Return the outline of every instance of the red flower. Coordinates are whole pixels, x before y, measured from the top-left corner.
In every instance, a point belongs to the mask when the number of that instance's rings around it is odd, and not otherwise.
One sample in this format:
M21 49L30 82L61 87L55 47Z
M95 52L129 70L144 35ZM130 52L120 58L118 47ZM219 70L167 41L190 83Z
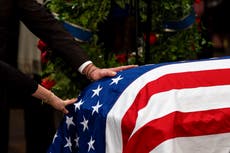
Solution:
M39 40L37 46L40 50L42 52L46 51L48 48L48 47L45 42L44 42L41 40Z
M202 0L194 0L196 1L194 2L199 4L201 1Z
M194 4L193 5L194 10L196 14L196 16L201 16L204 12L205 5L203 1L199 0L195 0Z
M126 62L127 61L127 57L125 53L121 54L116 55L116 59L120 64L121 62L121 64Z
M195 20L197 24L200 24L201 22L201 18L197 17Z
M156 42L157 38L155 34L154 33L150 33L150 36L149 41L150 45L152 45ZM144 34L144 39L146 42L146 34Z
M47 63L49 59L47 57L48 52L47 51L43 51L41 54L41 63L43 64Z
M49 90L56 84L55 80L51 80L49 77L45 77L47 78L42 79L41 84L42 86Z
M203 31L202 30L201 25L201 18L197 17L195 20L195 22L196 22L198 26L197 27L199 32Z

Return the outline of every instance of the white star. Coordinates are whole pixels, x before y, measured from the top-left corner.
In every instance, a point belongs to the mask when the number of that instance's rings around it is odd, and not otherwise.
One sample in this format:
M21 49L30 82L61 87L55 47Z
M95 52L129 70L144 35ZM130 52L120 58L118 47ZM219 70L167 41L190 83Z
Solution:
M71 150L72 145L70 137L69 138L65 137L65 138L67 142L64 147L69 147L69 148L72 153L72 148Z
M54 143L55 140L58 136L56 132L55 135L54 135L52 143Z
M79 102L75 103L74 102L75 109L75 113L77 109L80 110L80 106L85 102L81 100Z
M95 95L99 96L99 92L102 90L102 86L101 88L99 84L97 88L98 89L91 90L94 92L92 96L93 98Z
M119 81L123 79L123 76L122 78L120 74L117 78L113 78L111 83L109 84L111 85L115 83L116 84L118 84Z
M66 116L66 122L68 130L70 126L71 125L75 125L73 121L73 117L70 117Z
M88 119L87 121L83 115L83 121L79 123L83 125L83 130L84 132L87 128L88 130Z
M74 138L74 140L76 143L76 147L79 147L79 137L77 135L75 140Z
M98 103L100 102L98 101L96 105L91 107L93 108L92 114L93 116L94 112L96 112L98 113L99 112L99 108L103 105Z
M90 140L88 143L88 153L91 149L95 150L94 146L93 145L95 141L95 140L92 139L92 136Z

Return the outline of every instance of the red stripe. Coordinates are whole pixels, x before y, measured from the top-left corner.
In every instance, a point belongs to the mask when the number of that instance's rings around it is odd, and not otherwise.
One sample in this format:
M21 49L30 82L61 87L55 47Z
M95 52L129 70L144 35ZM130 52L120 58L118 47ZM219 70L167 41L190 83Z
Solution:
M191 88L212 86L230 84L230 69L220 69L216 70L208 70L202 71L188 72L169 74L161 77L154 81L150 82L143 87L137 95L133 103L124 116L121 123L123 142L123 146L125 146L134 128L139 110L146 106L150 97L154 94L167 91L174 89L180 89Z
M153 120L138 130L129 140L124 149L124 153L148 153L161 143L166 140L178 137L200 136L205 135L223 133L230 132L230 108L224 108L226 109L206 110L208 111L190 112L186 113L178 112L174 112L163 117L155 120Z

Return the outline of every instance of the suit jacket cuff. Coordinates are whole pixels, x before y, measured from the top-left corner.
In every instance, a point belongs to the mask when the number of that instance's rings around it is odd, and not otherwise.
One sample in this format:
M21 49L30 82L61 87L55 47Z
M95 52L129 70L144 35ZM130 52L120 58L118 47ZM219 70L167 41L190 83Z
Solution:
M92 61L87 61L83 63L78 69L78 70L82 75L83 73L83 71L86 66L92 63Z

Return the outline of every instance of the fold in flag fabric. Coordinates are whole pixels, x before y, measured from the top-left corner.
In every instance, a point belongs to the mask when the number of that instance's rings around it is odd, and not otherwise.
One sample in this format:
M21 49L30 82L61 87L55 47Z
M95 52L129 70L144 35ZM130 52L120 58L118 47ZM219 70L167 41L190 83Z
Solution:
M115 77L102 79L91 84L84 89L79 96L77 101L72 105L68 106L69 114L65 115L59 126L47 153L230 153L230 57L223 57L203 60L176 62L146 65L119 72Z

